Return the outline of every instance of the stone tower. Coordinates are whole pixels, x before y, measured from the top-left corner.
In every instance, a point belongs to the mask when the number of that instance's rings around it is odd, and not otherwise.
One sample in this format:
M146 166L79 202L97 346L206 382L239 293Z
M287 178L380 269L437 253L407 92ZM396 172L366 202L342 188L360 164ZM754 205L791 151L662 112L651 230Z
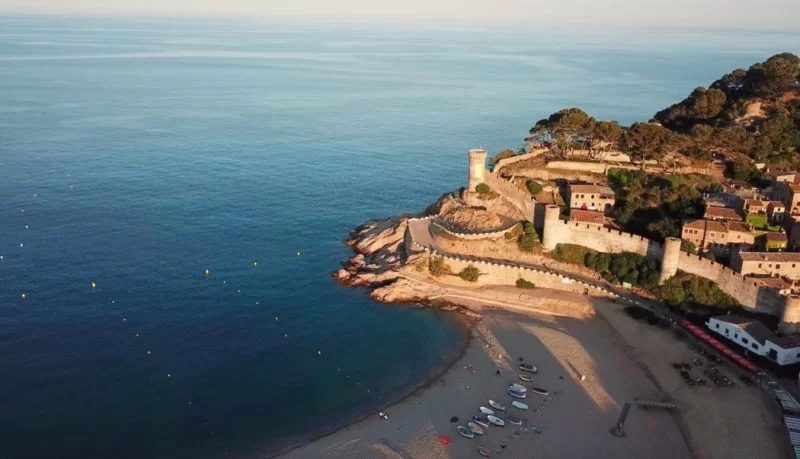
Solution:
M543 248L546 250L554 250L559 241L559 231L569 231L569 229L562 225L559 218L560 214L560 207L556 205L546 205L544 213L544 222L542 242Z
M800 296L791 295L785 298L785 303L778 329L780 333L787 334L800 332Z
M487 156L486 150L482 149L472 149L468 151L469 159L468 191L475 192L477 185L485 181L486 167L485 165Z
M676 275L677 273L681 248L681 239L672 237L665 238L663 249L663 252L661 262L661 270L659 278L659 285L663 284L668 279Z

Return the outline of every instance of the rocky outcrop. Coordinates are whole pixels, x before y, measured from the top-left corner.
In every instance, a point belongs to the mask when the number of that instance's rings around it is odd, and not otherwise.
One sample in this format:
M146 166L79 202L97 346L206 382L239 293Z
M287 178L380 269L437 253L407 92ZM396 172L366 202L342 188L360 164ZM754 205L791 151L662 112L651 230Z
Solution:
M403 242L405 232L408 226L408 222L407 218L398 217L381 220L374 220L360 226L353 231L346 242L347 245L354 248L357 252L366 256L374 255L381 250L395 251Z

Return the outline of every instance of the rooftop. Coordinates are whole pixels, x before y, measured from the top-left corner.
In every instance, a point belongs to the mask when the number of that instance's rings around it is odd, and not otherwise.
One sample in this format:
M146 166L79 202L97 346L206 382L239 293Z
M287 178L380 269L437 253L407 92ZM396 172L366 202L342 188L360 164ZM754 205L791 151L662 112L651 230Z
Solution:
M728 224L733 222L723 222L711 220L698 219L684 224L684 228L698 229L705 231L712 231L722 233L728 232Z
M569 187L571 193L588 193L593 194L610 195L614 196L614 191L610 188L606 186L595 185L587 184L570 184Z
M778 242L788 242L788 239L785 233L781 232L768 232L767 231L766 236L767 241Z
M800 336L796 335L791 335L787 336L776 337L770 338L770 341L781 347L785 349L794 348L800 347Z
M602 225L604 225L605 221L605 217L603 213L599 212L577 209L572 209L570 212L569 220L572 221Z
M724 222L728 230L738 232L749 233L752 231L751 226L745 223L732 221L728 222Z
M761 285L774 288L781 290L791 288L793 284L790 282L780 277L752 277L748 276L748 279L751 279Z
M774 201L769 201L768 204L770 207L774 209L785 208L785 206L782 202L772 200Z
M739 214L735 209L723 207L713 206L707 206L705 211L704 218L713 218L731 220L743 220Z
M765 206L766 204L765 202L759 199L746 199L746 205L749 206L754 206L758 207L761 206Z
M757 320L732 314L716 316L713 319L735 325L749 334L752 338L756 340L761 344L765 344L766 340L771 340L775 337L774 333L761 322Z
M780 262L800 262L800 253L794 252L737 252L736 254L744 261L757 261Z

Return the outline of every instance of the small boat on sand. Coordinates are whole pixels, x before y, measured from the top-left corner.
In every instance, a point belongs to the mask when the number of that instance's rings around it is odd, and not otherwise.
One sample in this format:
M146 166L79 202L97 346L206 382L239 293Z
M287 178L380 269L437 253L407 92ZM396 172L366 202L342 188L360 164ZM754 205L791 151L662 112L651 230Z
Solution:
M458 427L457 425L457 430L460 435L466 438L470 438L470 439L474 438L475 434L469 429L463 426L459 425Z
M521 426L523 423L522 419L511 415L508 415L507 418L508 421L512 424Z
M481 412L482 413L486 415L493 415L494 413L494 411L490 409L483 406L480 406L479 409Z
M537 373L538 371L537 367L533 365L525 364L520 364L519 369L522 371L532 373Z
M538 387L535 387L531 388L532 391L538 394L545 396L549 395L549 391L546 390L546 389Z
M526 393L516 391L510 388L509 388L507 392L511 396L515 398L519 398L522 399L526 398Z
M503 427L505 424L504 420L498 417L492 415L488 415L490 416L487 416L488 420L493 424L497 426Z
M513 401L512 404L514 407L522 410L526 410L529 408L527 404L517 401Z
M477 424L483 427L489 427L490 424L488 420L485 418L477 416L473 416L473 421Z
M503 404L490 399L488 402L491 407L497 410L504 411L506 410L506 408Z
M489 450L481 446L478 446L477 449L478 453L482 456L485 457L491 457L491 454Z
M515 383L508 385L508 389L511 390L518 392L523 393L527 392L527 388L519 384Z
M469 422L467 425L470 430L474 433L480 435L484 435L485 432L483 428L477 424L473 422Z
M518 376L520 380L524 381L525 382L532 382L533 380L532 376L531 376L524 374L519 374Z

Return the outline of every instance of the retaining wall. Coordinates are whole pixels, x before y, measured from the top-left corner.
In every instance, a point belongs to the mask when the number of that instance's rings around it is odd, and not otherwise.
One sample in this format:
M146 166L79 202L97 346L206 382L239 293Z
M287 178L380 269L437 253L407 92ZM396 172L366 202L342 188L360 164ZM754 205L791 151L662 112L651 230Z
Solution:
M561 225L554 231L548 230L548 236L556 237L555 244L575 244L590 248L598 251L611 253L630 252L651 258L658 261L663 256L663 248L661 244L641 236L595 225L575 222L566 222L560 219L546 221L544 225Z
M499 175L500 171L505 167L512 164L540 156L549 150L545 148L540 148L538 149L534 149L527 153L520 155L516 155L512 157L502 159L495 164L493 168L493 172Z
M572 278L545 271L505 264L475 260L470 258L439 254L434 251L431 256L442 257L455 274L469 266L473 266L479 270L481 274L476 284L481 285L504 285L515 286L517 281L521 278L534 283L537 287L554 289L583 294L587 292L591 295L607 298L616 298L615 294L605 289L592 286Z
M696 255L692 255L681 251L678 262L678 269L710 280L716 283L721 290L735 299L744 306L765 313L780 315L784 308L785 298L779 294L777 290L758 285L753 279L748 279L729 268Z
M515 223L509 227L490 232L471 232L449 228L447 224L439 219L435 219L433 223L436 227L448 234L457 238L466 240L495 239L504 238L506 233L517 223Z

